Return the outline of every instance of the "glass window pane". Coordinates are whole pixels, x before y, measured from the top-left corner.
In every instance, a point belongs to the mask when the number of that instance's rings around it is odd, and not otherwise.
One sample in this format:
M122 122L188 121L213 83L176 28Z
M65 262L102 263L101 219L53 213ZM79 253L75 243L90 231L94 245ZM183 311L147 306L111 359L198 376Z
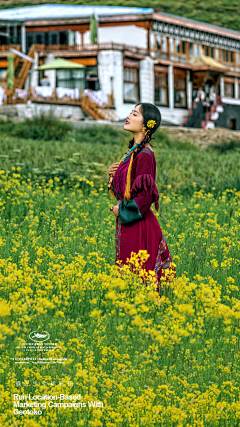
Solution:
M84 79L77 79L73 81L73 88L78 88L85 89L85 83Z
M167 52L167 37L163 36L162 39L162 50L165 52Z
M186 42L184 41L182 41L182 53L185 54L186 54Z
M83 78L84 76L84 69L74 69L76 70L72 70L72 74L74 78Z
M193 52L194 56L198 56L199 52L198 48L198 44L194 43L193 46Z
M155 88L155 102L164 103L165 105L166 101L166 92L165 88L159 87L161 88Z
M57 75L58 79L70 79L71 76L70 75L71 70L57 70Z
M73 88L73 84L71 83L74 83L70 80L65 79L67 80L65 80L64 79L60 80L57 80L57 87L68 88Z
M136 84L132 83L128 83L124 82L124 99L126 100L130 100L137 101L136 90Z
M193 53L193 45L190 41L189 46L189 53L192 57Z
M180 39L175 39L175 51L178 53L180 53Z
M174 93L174 103L177 104L184 106L185 104L185 95L184 91L180 90L176 90L175 88Z
M160 50L161 50L161 36L159 35L156 36L157 49Z
M150 41L151 49L155 49L155 34L151 33L150 37Z

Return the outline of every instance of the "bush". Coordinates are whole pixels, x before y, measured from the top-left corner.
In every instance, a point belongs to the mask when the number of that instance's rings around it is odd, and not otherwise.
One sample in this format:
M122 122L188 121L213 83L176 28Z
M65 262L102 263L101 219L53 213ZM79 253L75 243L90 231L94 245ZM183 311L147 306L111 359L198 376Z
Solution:
M121 145L126 138L127 132L122 129L117 129L110 125L101 125L93 124L92 126L88 126L76 131L75 135L75 139L77 142L81 142L94 143L92 142L100 143L104 145L110 144L110 145L114 144L115 145ZM129 140L133 138L129 133Z
M53 117L42 114L39 117L37 116L30 119L26 119L22 122L18 123L17 126L14 126L12 132L10 131L13 136L16 136L21 138L39 140L46 140L44 141L53 140L64 141L65 137L71 129L71 124L58 120ZM6 128L8 125L6 122Z

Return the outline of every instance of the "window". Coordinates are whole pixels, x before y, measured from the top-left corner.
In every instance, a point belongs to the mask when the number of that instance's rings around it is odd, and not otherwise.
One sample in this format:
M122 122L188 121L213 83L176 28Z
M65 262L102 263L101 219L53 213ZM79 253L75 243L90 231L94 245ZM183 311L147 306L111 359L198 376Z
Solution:
M5 78L6 73L7 71L7 67L6 69L2 68L4 69L0 69L0 78Z
M230 68L233 67L233 52L231 51L227 51L229 50L222 49L222 63L226 65L226 66Z
M166 36L162 36L159 34L151 33L150 38L150 42L151 56L155 58L159 58L168 59L168 55L167 38Z
M206 46L206 56L208 56L214 58L214 48L210 46Z
M30 48L33 43L33 37L32 35L27 33L26 36L26 48L28 52Z
M203 45L196 43L194 43L190 42L189 45L189 56L201 56L203 53Z
M85 71L82 69L77 69L73 70L57 70L56 73L56 87L70 88L73 89L78 88L85 89Z
M124 66L124 102L138 102L139 100L139 72L138 68Z
M168 103L168 74L166 73L162 73L158 71L155 70L155 103L158 104L167 105Z
M180 107L185 108L186 106L186 71L184 70L178 70L174 69L174 106L176 107Z
M240 52L236 53L236 63L237 71L240 71Z
M173 61L182 62L186 62L186 42L178 38L174 38L170 37L169 39L170 51L170 59Z
M235 94L234 88L235 84L235 82L233 78L224 78L224 95L227 97L234 98Z

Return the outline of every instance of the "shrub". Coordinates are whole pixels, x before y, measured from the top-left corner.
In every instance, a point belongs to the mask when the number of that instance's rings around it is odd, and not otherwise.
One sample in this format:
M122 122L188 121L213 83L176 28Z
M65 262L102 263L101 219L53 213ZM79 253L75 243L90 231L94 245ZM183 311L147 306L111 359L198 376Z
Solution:
M18 137L27 139L42 140L56 140L63 141L68 133L71 129L71 124L58 120L51 116L47 116L43 114L39 115L41 116L36 116L30 119L26 119L22 122L18 123L14 128L11 134Z

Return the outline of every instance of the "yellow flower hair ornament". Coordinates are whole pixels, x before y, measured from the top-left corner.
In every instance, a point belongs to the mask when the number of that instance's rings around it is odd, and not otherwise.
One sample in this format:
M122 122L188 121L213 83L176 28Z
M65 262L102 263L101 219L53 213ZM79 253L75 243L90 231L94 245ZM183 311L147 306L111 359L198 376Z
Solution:
M156 122L155 120L149 120L147 123L147 127L149 128L153 128L155 126Z

